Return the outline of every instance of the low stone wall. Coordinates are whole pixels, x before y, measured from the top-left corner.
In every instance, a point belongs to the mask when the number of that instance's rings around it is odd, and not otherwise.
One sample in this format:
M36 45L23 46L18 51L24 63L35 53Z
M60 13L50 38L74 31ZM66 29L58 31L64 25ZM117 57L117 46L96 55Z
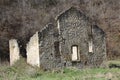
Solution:
M9 45L10 57L10 65L13 65L16 61L20 59L20 57L19 53L20 53L18 44L16 39L12 39L10 40L9 41Z

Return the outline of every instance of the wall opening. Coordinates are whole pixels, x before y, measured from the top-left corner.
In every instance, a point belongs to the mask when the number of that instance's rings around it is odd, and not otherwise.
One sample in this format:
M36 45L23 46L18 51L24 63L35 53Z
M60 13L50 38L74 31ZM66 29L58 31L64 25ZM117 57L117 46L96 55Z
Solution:
M93 42L92 41L93 40L89 41L89 53L93 53Z
M59 43L59 41L58 41L54 42L54 44L55 54L54 54L56 58L59 58L60 56Z
M93 33L92 28L94 26L91 26L89 36L89 40L88 45L89 49L89 53L93 53L93 38L92 31Z
M79 57L78 52L78 46L77 45L73 45L72 48L72 61L78 61Z

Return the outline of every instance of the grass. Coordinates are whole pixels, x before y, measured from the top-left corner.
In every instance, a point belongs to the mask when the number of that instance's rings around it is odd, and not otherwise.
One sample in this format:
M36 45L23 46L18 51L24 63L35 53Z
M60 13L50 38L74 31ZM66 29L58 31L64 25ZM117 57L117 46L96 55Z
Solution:
M115 67L119 67L120 69L120 60L115 61L117 60L111 60L113 61L108 61L109 67L111 68Z
M15 64L16 65L11 66L7 66L5 65L4 67L4 65L0 67L0 80L120 80L120 69L118 68L102 68L88 69L84 69L80 70L75 68L66 68L61 70L45 71L41 70L38 68L33 67L27 64L26 64L24 59L22 59ZM112 63L114 63L113 61Z

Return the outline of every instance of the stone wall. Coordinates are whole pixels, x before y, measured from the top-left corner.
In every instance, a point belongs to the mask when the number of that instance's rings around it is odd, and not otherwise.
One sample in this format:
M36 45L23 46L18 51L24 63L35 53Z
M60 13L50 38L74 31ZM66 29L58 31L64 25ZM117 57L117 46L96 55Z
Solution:
M14 65L14 64L18 59L19 61L20 56L19 53L20 55L19 47L16 39L13 39L9 40L9 46L10 58L10 65Z
M106 46L105 35L104 31L97 26L98 25L93 25L92 28L93 42L93 46L94 44L93 49L93 55L92 53L89 57L90 59L88 60L92 62L89 64L91 64L95 67L99 67L105 60L106 62Z
M44 69L51 69L67 67L71 67L71 66L79 68L92 67L98 67L103 63L106 58L106 50L105 35L104 31L97 26L92 24L89 18L86 16L81 12L74 8L70 8L70 9L66 11L59 16L58 17L56 23L57 21L57 26L51 25L53 24L48 24L44 29L39 32L38 32L32 37L31 37L30 41L27 46L27 61L28 63L33 65L37 65Z
M65 65L63 66L72 66L80 68L82 68L86 66L91 67L97 67L101 65L102 63L106 58L106 50L105 35L104 31L103 31L97 26L93 26L91 22L89 21L90 19L82 13L76 9L75 8L71 8L64 13L59 16L57 21L58 23L58 27L60 35L59 37L60 41L60 51L62 58L63 61ZM79 46L78 47L78 60L74 61L72 61L72 51L71 47L75 45ZM90 49L91 47L91 51Z
M39 49L39 43L38 32L35 32L37 33L33 35L30 39L29 43L27 45L27 49L26 47L27 53L27 63L33 65L31 66L36 66L40 67L40 62Z
M44 28L44 29L39 32L39 46L40 52L39 50L40 55L40 59L41 65L40 63L41 68L48 69L52 69L57 67L61 67L59 66L60 62L59 48L59 44L58 37L59 36L58 33L57 28L51 24L50 24L48 25Z
M87 21L87 17L86 17L80 12L73 8L71 8L71 9L65 12L65 15L64 13L60 16L59 17L58 22L59 20L60 33L59 31L60 35L60 40L61 38L60 46L61 50L60 48L61 51L60 51L62 55L63 59L65 63L63 64L67 64L64 66L75 66L79 68L82 68L85 64L86 60L87 62L88 52L88 43L89 39L88 32L90 25L89 27L89 22ZM72 58L72 52L71 47L75 45L79 46L78 47L78 56L79 58L76 62L75 60L72 64L71 56Z

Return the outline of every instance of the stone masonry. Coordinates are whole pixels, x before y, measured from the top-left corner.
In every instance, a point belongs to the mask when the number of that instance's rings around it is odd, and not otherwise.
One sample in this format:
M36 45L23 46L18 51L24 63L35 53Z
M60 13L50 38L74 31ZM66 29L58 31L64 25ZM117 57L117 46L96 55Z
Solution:
M105 34L103 30L98 27L98 25L94 24L93 23L90 18L75 8L71 7L71 8L67 10L58 16L57 15L56 23L57 21L57 26L51 25L53 24L48 24L44 29L36 33L30 40L30 41L27 46L27 62L32 65L39 65L39 67L46 69L50 69L68 67L75 67L79 68L90 67L100 67L106 59L106 49Z

